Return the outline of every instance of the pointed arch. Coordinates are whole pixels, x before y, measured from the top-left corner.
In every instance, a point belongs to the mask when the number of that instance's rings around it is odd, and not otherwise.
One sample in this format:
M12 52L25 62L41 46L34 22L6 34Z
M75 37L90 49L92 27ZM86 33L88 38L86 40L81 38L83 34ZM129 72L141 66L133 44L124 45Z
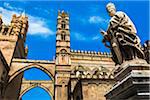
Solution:
M53 81L54 81L54 77L50 71L44 67L38 64L34 63L26 66L24 66L16 71L10 76L9 83L17 76L27 70L32 69L30 68L35 68L39 69L43 71L47 74L49 75L49 76L52 80Z
M53 96L49 89L46 87L42 85L37 85L39 86L33 85L30 86L30 87L26 89L21 93L20 92L19 99L20 100L21 100L22 96L29 91L34 88L39 87L43 89L48 93L51 98L51 100L55 100L53 98Z

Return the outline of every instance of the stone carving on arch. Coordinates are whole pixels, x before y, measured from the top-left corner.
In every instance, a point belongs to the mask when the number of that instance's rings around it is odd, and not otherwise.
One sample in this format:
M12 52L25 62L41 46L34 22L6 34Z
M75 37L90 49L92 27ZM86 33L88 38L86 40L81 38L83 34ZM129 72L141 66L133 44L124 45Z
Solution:
M22 91L21 92L19 96L19 100L21 100L22 96L30 90L34 88L39 87L43 89L48 93L52 100L53 100L54 95L53 94L48 87L43 86L45 85L37 84L33 84L31 85L24 90Z
M34 64L32 64L25 66L24 66L17 70L12 73L11 74L10 78L9 79L9 83L16 77L23 72L27 70L32 68L36 68L41 70L45 72L47 74L48 74L52 81L54 81L54 77L50 71L46 68L45 67L40 65L41 64L32 63Z

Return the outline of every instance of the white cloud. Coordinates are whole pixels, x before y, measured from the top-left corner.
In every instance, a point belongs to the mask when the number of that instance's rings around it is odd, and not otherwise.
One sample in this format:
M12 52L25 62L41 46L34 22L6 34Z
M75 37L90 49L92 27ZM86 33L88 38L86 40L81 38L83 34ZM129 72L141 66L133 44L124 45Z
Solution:
M92 40L97 40L101 37L97 35L93 37L92 36Z
M9 4L11 3L4 2L4 4L3 4L5 8L15 11L20 12L24 11L23 10L23 9L18 7L14 7L11 5Z
M4 7L11 9L13 9L12 5L11 7L9 3L4 2L4 5L3 3Z
M74 35L77 40L81 40L82 41L86 40L86 37L79 33L75 32L74 31Z
M109 21L99 16L92 16L89 18L89 22L94 24L101 23L105 22L105 23Z
M36 17L34 17L30 15L28 15L29 19L29 28L28 33L31 35L40 35L46 37L44 36L48 37L47 36L55 34L52 30L49 29L51 28L48 28L45 22L42 18Z
M77 32L73 32L74 38L80 41L88 41L97 40L101 38L99 34L94 36L90 36L88 35L86 36L82 34Z
M50 35L53 35L54 33L51 29L47 27L46 20L45 22L42 18L33 16L31 15L27 15L29 19L29 25L28 34L33 35L39 35L43 37L46 37ZM11 20L11 16L14 14L19 15L21 14L17 11L12 11L13 7L11 10L6 9L2 7L0 7L0 12L2 13L3 21L5 24L9 24ZM8 4L6 4L4 5L8 7Z
M43 12L47 14L51 14L49 13L54 12L54 10L53 9L49 9L49 10L37 7L32 8L37 11Z
M19 15L19 13L17 12L8 10L1 7L0 8L0 12L2 13L2 17L3 21L5 24L9 24L11 20L11 16L14 14Z

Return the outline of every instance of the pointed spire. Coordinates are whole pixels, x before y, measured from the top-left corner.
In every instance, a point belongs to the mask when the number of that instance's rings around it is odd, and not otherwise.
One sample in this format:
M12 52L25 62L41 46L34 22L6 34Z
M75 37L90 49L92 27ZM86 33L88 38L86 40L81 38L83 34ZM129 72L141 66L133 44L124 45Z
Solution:
M60 10L58 10L58 14L60 14Z
M2 16L0 13L0 18L1 20Z
M64 10L62 10L62 13L64 13Z
M25 17L26 16L25 11L26 10L24 10L21 15L23 17Z
M61 19L61 14L59 9L58 11L58 15L57 19Z

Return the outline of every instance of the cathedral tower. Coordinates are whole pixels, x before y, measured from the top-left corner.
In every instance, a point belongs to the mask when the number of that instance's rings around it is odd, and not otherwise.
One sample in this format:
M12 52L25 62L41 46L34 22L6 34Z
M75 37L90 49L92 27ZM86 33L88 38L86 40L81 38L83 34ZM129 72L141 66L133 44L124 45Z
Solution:
M57 24L56 41L56 65L55 82L55 100L61 100L59 99L68 100L68 87L70 76L70 68L71 64L70 53L70 39L69 22L69 15L63 11L61 13L59 10L57 20Z
M70 63L70 57L69 59L70 53L70 38L69 23L69 15L63 11L61 12L62 13L58 12L57 22L57 26L56 41L56 59L57 57L56 64L59 65L69 65Z

